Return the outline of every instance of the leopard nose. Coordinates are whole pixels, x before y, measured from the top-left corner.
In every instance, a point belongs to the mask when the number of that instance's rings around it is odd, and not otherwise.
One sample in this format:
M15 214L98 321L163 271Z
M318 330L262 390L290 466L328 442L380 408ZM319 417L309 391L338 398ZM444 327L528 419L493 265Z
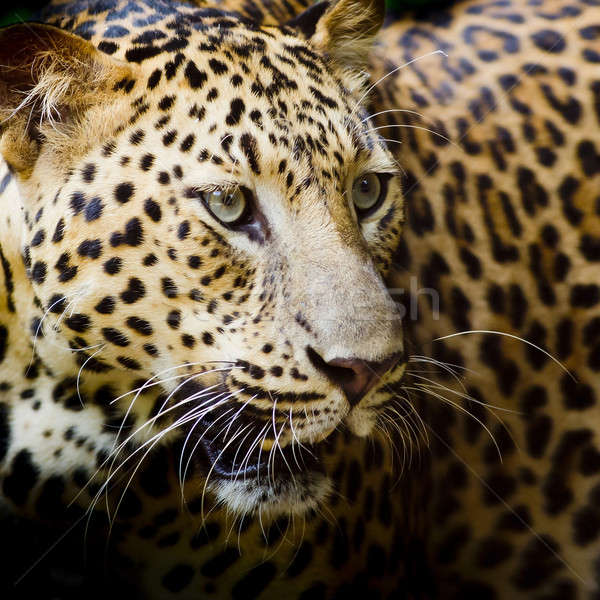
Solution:
M334 358L326 362L313 348L309 346L307 352L309 359L315 368L322 372L328 379L341 388L346 396L351 407L356 406L360 401L381 379L389 370L400 362L403 353L395 353L381 361L369 361L358 358Z

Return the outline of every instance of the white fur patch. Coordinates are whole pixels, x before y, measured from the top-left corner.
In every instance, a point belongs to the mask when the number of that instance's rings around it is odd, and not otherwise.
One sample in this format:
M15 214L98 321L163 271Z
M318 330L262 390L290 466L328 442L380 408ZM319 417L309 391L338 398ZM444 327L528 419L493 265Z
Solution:
M253 479L233 481L224 480L211 482L208 487L217 499L221 503L234 514L241 516L259 513L262 519L272 519L282 515L300 516L317 507L324 502L333 489L330 479L323 474L309 471L296 476L283 479L277 479L275 483Z

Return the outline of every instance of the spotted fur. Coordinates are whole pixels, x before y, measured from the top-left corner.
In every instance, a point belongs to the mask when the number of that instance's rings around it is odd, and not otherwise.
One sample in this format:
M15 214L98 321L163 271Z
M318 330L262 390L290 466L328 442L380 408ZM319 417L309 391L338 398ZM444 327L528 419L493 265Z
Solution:
M44 25L18 26L0 31L2 139L0 254L4 284L0 305L0 471L3 502L12 512L40 524L89 523L130 595L161 598L327 598L377 594L386 598L594 598L597 594L600 522L597 506L600 466L595 419L598 384L599 322L597 168L597 9L592 2L461 2L451 9L400 17L389 15L367 63L368 49L383 17L382 3L222 2L210 7L161 0L53 2L44 12ZM254 217L233 229L214 219L202 193L223 185L242 185ZM367 172L384 173L388 195L376 211L362 220L350 202L352 181ZM354 359L381 378L369 394L354 394Z

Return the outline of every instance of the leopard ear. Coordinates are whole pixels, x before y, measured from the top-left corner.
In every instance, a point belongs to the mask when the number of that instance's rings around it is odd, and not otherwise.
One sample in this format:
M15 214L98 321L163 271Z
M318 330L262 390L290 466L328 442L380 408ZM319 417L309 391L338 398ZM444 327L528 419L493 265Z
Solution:
M321 2L310 7L287 24L298 31L323 53L332 59L339 66L350 71L359 71L366 66L373 41L383 23L385 15L385 0L340 0L336 2Z
M43 145L58 133L70 135L73 127L90 106L102 103L118 83L127 82L132 76L132 68L97 50L90 42L58 28L42 24L26 23L0 29L0 153L15 172L26 176L32 169Z

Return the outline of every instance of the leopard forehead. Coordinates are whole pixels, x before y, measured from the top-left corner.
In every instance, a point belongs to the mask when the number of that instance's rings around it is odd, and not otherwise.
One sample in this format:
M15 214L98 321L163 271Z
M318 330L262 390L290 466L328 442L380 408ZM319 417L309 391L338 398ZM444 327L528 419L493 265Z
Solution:
M164 163L167 168L161 170L157 180L161 185L174 176L181 180L184 166L188 165L186 183L230 183L254 185L279 180L292 190L291 201L308 187L317 185L322 198L326 200L333 186L343 194L349 178L368 170L395 171L396 165L367 120L356 94L347 89L360 80L317 53L289 27L258 27L255 23L232 13L175 4L163 15L154 2L143 2L140 9L153 10L145 19L105 2L69 20L64 16L55 22L92 41L102 51L135 67L133 74L114 82L115 106L99 107L64 147L64 153L54 151L53 170L63 168L80 146L84 155L91 140L103 139L102 165L116 152L116 143L121 143L120 167L128 164L144 172ZM124 124L107 136L105 132L117 105ZM88 18L112 7L101 21ZM133 148L125 149L125 137ZM139 179L144 173L132 172ZM103 135L97 136L99 126Z

